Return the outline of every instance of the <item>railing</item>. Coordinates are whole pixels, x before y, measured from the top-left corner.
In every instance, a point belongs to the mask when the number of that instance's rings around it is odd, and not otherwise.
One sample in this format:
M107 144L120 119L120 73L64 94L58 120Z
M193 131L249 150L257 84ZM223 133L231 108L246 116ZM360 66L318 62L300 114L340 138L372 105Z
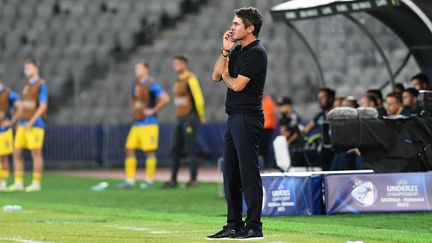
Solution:
M82 168L110 168L122 166L124 161L124 148L126 139L130 126L128 125L95 125L91 126L47 126L43 153L44 155L46 168L51 169ZM201 162L212 163L216 164L216 160L222 155L223 149L223 140L225 129L225 125L221 123L213 123L200 126L197 142L199 150L199 157ZM171 132L174 128L174 124L161 124L160 128L158 157L159 165L163 166L170 164L170 150ZM26 160L29 167L30 165L29 154L26 154ZM143 158L143 153L139 152L138 157ZM143 163L142 158L139 163Z

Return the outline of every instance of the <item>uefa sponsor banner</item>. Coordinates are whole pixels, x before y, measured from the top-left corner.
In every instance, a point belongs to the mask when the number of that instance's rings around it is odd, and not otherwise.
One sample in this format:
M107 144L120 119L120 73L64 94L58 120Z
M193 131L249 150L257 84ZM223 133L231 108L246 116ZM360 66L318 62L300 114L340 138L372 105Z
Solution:
M324 210L323 208L322 195L322 175L312 175L310 176L262 176L263 190L263 205L262 214L268 216L297 215L309 215L322 214ZM244 213L246 213L246 206L244 202Z
M350 213L377 212L423 212L432 211L432 173L401 173L379 174L347 175L331 175L325 176L325 205L327 214Z

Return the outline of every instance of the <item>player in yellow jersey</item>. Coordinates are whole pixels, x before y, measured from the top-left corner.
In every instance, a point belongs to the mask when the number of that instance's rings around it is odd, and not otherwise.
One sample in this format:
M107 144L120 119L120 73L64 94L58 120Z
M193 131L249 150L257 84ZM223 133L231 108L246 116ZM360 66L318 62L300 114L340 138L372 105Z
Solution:
M157 163L156 152L158 146L159 126L156 114L164 108L169 102L169 96L156 82L149 74L149 66L146 61L141 61L135 64L135 70L136 80L133 86L131 96L134 122L129 132L126 143L126 157L125 164L126 180L116 187L120 189L133 187L135 184L137 163L137 159L135 154L135 150L141 150L145 152L146 156L146 179L140 186L143 190L153 183Z
M44 140L45 128L45 116L48 106L48 90L44 80L39 75L39 65L37 61L33 59L29 59L25 61L24 70L25 75L28 81L23 90L22 97L22 106L21 119L15 135L14 154L14 172L15 180L14 184L8 187L8 191L23 191L24 189L23 185L24 167L23 149L27 149L30 150L33 163L33 179L31 184L25 188L25 192L33 192L41 190L41 180L43 169L43 162L42 149Z
M13 151L13 135L12 128L17 121L18 121L21 107L21 103L17 94L11 89L5 86L2 79L2 75L0 72L0 191L6 191L7 189L6 183L9 176L9 158ZM11 112L14 108L15 111L13 117Z

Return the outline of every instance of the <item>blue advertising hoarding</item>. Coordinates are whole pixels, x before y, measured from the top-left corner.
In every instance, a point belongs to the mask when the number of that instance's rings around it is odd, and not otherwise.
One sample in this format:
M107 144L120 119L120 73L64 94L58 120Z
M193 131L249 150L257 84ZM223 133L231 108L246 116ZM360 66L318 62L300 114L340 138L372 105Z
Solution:
M266 176L262 176L263 190L263 205L262 214L268 216L297 215L310 215L321 214L323 213L322 192L322 175L300 176ZM244 214L246 211L246 205L244 205Z
M370 174L348 175L331 175L325 176L325 205L327 214L350 213L375 212L425 212L432 211L432 173L393 173L389 174Z

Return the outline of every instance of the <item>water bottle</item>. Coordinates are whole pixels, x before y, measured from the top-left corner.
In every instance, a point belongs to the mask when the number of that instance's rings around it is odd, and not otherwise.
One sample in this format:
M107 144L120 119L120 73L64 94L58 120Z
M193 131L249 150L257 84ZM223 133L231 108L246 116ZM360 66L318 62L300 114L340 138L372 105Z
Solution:
M3 211L9 213L14 212L18 212L23 211L23 207L20 205L6 205L4 206L3 207Z
M92 191L102 191L108 188L109 184L110 183L103 181L105 182L101 182L91 188Z

